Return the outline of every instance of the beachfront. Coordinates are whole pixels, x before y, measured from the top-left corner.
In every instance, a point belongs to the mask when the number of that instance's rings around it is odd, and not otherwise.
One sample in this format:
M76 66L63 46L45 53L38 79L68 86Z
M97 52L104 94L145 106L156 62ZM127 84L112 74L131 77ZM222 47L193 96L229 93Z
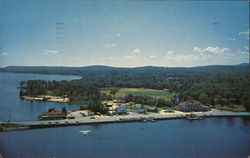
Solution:
M39 95L35 97L29 96L23 96L20 98L27 100L41 101L54 102L66 103L69 102L69 98L67 97L55 96L43 95Z
M28 128L19 128L22 129L43 128L53 127L68 126L82 125L104 123L114 123L129 122L133 122L135 121L140 122L144 122L148 119L153 120L157 120L178 119L185 119L187 114L188 115L192 113L188 112L174 111L174 113L166 113L162 111L156 113L140 114L132 112L128 112L130 113L126 115L119 115L109 116L99 115L89 116L83 117L81 113L86 112L84 111L77 111L75 112L71 112L70 115L76 117L73 119L56 120L36 121L30 121L14 122L10 122L8 123L14 124L28 126ZM194 114L200 117L205 117L203 118L212 117L250 117L250 112L238 112L220 111L216 109L212 109L211 111L207 112L192 112L193 115ZM16 129L8 129L11 130L18 130L18 128Z

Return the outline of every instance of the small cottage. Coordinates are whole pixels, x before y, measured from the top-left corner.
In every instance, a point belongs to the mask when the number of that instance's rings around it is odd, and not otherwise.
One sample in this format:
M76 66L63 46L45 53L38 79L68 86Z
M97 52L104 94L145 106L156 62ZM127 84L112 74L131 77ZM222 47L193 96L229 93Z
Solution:
M126 114L128 113L128 111L126 107L118 107L114 110L117 112L115 113L119 115Z
M143 109L138 109L135 111L139 114L145 114L147 112Z
M157 113L158 111L157 107L150 107L146 110L149 112L153 112Z

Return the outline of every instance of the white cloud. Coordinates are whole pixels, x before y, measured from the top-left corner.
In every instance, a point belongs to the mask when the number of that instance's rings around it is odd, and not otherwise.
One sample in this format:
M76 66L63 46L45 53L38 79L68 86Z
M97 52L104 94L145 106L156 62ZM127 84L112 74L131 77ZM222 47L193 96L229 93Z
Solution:
M141 52L140 48L136 48L132 50L132 53L140 53Z
M203 50L209 52L216 54L221 53L222 53L226 51L227 51L231 50L229 48L225 48L213 47L208 47Z
M236 38L230 38L227 40L236 41Z
M199 55L189 54L177 54L172 51L167 51L165 54L164 58L169 62L172 63L178 64L182 63L186 63L193 62L201 58Z
M238 35L244 35L246 40L249 40L250 30L248 29L249 30L238 33Z
M249 56L249 52L247 51L238 50L237 53L238 55Z
M249 28L248 30L244 32L244 31L237 34L240 35L249 35L250 33Z
M128 55L123 58L130 59L134 59L138 56L132 55Z
M141 50L140 48L135 48L131 51L130 55L125 56L126 59L134 59L138 58L138 54L142 51Z
M115 58L110 56L111 57L102 57L102 60L115 60Z
M151 55L148 57L152 59L155 58L157 57L154 55Z
M193 49L194 52L202 52L203 50L201 48L195 47Z
M243 47L247 50L249 50L249 46L247 46Z
M212 53L216 55L222 53L223 53L230 50L231 49L227 48L213 47L209 46L209 47L203 49L198 47L194 47L193 50L193 52L198 52L203 53L207 52Z
M112 44L114 43L110 44L104 44L103 46L107 49L108 49L112 48L116 46L116 44Z
M55 55L61 53L59 51L55 50L46 50L44 54L45 55Z
M249 57L249 52L241 52L241 55L247 57Z
M245 46L244 50L240 50L231 51L229 48L211 47L202 48L196 47L193 48L193 52L187 53L180 53L172 51L167 51L164 56L166 65L169 66L195 66L216 64L236 64L245 62L249 60L249 46Z
M166 57L170 57L174 55L174 52L172 51L167 51L166 53Z
M3 53L0 53L0 56L7 56L9 54L5 52L1 52Z
M122 35L119 33L118 32L117 37L120 37Z

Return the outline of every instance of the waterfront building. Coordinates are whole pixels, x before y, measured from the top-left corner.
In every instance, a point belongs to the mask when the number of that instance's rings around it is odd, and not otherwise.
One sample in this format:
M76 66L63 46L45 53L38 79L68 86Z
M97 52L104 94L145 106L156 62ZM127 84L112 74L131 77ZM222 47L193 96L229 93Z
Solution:
M39 116L39 119L42 120L53 120L62 119L66 119L67 117L67 113L63 113L62 111L55 110L51 110L53 111L41 113Z
M145 114L147 112L143 109L138 109L135 111L139 114Z
M115 113L119 115L123 114L127 114L128 111L126 107L118 107L114 110L117 112Z
M157 107L149 107L147 111L150 112L158 112L158 111Z
M190 101L185 101L181 103L180 103L178 107L180 111L187 112L191 112L195 111L193 112L204 111L209 111L212 109L208 106L206 106L202 104L198 101L194 100Z

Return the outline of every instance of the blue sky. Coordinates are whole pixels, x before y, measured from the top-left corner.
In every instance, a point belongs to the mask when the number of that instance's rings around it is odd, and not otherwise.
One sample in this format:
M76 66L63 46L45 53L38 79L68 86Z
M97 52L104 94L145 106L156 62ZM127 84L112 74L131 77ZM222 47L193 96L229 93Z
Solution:
M115 1L107 0L103 1L69 0L14 0L10 1L4 0L0 0L0 66L21 65L67 66L107 65L111 66L128 67L146 66L146 65L175 67L186 66L233 64L237 64L249 61L249 5L247 1L215 1L211 2L205 1L181 1L177 2L171 1L132 1L134 0Z

